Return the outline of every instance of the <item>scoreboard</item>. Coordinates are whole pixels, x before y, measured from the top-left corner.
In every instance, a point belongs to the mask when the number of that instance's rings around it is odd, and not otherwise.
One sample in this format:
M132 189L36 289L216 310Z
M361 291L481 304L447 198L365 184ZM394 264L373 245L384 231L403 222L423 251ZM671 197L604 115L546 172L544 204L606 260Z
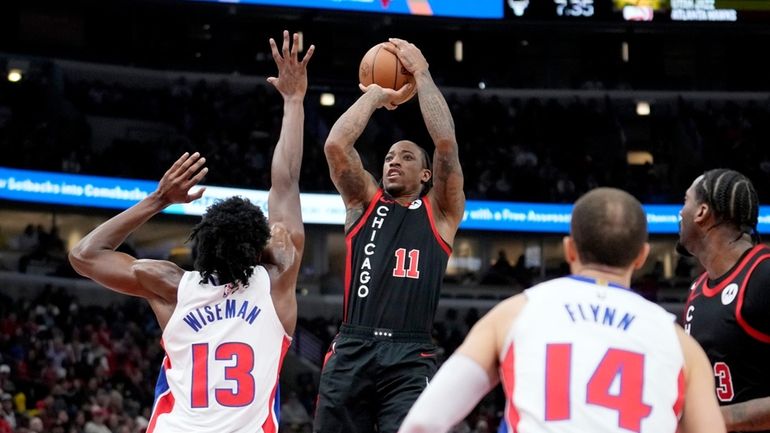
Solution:
M629 22L762 22L770 19L770 0L544 0L507 0L506 18L513 20L580 21Z
M403 14L423 16L520 21L613 22L766 22L770 21L770 0L193 0L199 1L282 7L392 14Z

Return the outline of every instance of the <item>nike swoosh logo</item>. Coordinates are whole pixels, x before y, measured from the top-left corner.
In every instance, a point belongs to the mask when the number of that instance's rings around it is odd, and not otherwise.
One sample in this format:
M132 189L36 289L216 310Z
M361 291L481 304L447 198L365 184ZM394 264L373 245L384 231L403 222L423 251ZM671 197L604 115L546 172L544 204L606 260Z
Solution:
M419 356L425 358L429 357L433 357L437 354L433 353L431 353L423 352L419 354Z

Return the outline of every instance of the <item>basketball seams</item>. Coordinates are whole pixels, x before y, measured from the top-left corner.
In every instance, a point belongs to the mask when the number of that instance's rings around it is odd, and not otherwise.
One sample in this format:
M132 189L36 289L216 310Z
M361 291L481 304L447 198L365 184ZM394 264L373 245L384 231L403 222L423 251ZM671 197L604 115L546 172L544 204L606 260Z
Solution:
M382 44L378 44L377 49L372 59L371 72L371 83L376 83L375 78L375 73L377 62L377 58L381 49L382 49Z
M398 84L399 72L400 61L398 57L394 55L395 59L394 65L395 69L393 76L393 89L397 91L398 90L399 90Z

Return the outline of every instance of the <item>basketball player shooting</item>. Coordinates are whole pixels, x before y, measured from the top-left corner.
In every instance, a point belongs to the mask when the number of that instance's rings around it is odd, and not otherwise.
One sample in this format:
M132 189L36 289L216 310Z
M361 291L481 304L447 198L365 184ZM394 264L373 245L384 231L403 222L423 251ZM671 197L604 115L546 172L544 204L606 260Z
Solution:
M331 345L322 373L314 428L315 432L395 433L408 410L437 369L436 348L430 337L441 285L455 235L464 211L463 179L452 117L445 100L430 76L427 61L416 46L401 39L391 39L387 47L413 76L424 122L435 146L433 170L429 154L414 142L405 140L393 144L385 156L380 184L365 170L354 146L375 110L382 107L393 109L412 92L409 84L395 91L372 84L364 88L364 94L340 117L331 130L324 149L334 184L342 196L347 212L345 225L347 249L343 319L340 332Z
M166 354L156 388L156 397L147 433L162 432L166 433L275 432L279 426L273 410L279 371L295 327L297 312L295 289L305 240L300 207L298 182L303 148L304 97L307 87L306 66L314 51L312 45L302 60L298 61L298 34L290 47L288 31L284 31L281 52L271 38L270 45L279 73L267 80L283 95L284 113L281 134L273 155L267 219L258 207L239 197L232 197L210 206L191 234L195 251L195 270L188 273L172 262L159 260L141 260L114 250L134 231L171 204L188 203L202 197L205 189L191 190L207 173L206 160L197 153L182 155L163 176L154 192L135 205L99 226L79 242L70 254L70 261L77 272L114 291L147 299L163 332L162 341Z

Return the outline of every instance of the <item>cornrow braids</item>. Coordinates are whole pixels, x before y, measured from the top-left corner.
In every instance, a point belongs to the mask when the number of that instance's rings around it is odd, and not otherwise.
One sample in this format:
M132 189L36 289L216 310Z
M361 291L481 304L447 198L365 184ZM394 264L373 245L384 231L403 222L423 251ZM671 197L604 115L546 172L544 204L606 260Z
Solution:
M755 244L760 242L757 228L759 209L759 202L757 192L749 179L737 171L726 169L713 169L704 173L695 188L695 193L698 200L709 204L714 212L717 219L717 224L730 224L739 230L741 234L749 234Z
M201 221L194 227L189 239L194 242L195 259L194 268L201 273L201 284L209 281L216 275L216 285L231 284L246 287L256 265L270 238L270 229L266 218L261 209L246 199L239 197L232 197L210 205Z

